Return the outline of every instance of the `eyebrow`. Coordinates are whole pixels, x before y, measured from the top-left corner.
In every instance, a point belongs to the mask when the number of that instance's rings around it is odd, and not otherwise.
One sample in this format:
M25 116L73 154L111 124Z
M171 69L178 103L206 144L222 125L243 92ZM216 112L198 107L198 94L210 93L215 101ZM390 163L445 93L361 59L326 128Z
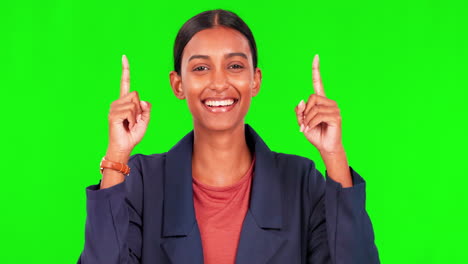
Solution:
M225 55L225 58L231 58L229 57L239 56L244 58L247 59L247 55L244 53L240 52L236 52L234 53L230 53Z
M247 59L247 55L245 53L239 52L235 52L233 53L229 53L224 56L226 58L230 58L235 56L239 56L244 58ZM210 57L206 55L194 55L190 57L188 61L190 61L194 59L209 59Z

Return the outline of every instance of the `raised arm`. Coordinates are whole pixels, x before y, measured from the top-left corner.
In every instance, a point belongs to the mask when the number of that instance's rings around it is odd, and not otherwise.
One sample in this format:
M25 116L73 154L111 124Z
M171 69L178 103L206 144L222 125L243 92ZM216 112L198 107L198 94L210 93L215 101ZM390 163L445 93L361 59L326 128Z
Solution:
M120 88L120 98L112 102L109 114L109 141L105 159L111 161L126 164L133 149L142 139L146 131L150 118L151 103L142 100L141 102L137 91L129 92L130 86L130 73L128 60L125 54L122 58L122 74ZM108 169L104 169L100 188L107 188L124 181L124 175L116 171Z
M340 111L336 102L326 97L319 69L319 56L315 55L312 65L312 76L314 92L309 98L307 102L301 101L295 110L300 130L308 140L320 153L326 168L326 183L323 182L322 175L314 168L311 173L310 193L321 194L319 198L311 199L313 208L309 224L309 263L319 262L369 264L379 263L378 253L374 241L374 235L371 222L365 208L365 182L348 164L342 141L342 128ZM326 261L328 252L330 259ZM328 249L326 243L324 241L328 241Z
M120 89L120 98L112 102L109 117L109 142L105 157L109 161L126 164L131 168L130 173L127 177L120 172L112 169L104 168L102 178L98 184L86 187L87 204L86 208L85 243L84 248L77 263L88 264L95 264L140 263L141 253L142 207L143 203L142 198L143 189L141 167L139 162L138 155L130 156L133 149L142 139L146 131L149 122L151 105L147 102L140 100L137 91L129 92L130 82L129 64L127 58L122 56L122 75Z

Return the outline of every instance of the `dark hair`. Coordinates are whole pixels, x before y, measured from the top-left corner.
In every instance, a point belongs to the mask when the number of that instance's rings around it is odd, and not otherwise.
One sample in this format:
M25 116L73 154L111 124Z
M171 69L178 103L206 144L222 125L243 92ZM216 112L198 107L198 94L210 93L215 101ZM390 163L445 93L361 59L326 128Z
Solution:
M184 48L193 36L200 31L218 26L222 26L234 29L243 34L248 40L252 55L253 60L254 70L257 66L257 53L256 44L252 32L245 22L236 14L230 11L219 9L211 10L200 13L188 20L180 29L176 37L174 47L174 69L180 76L181 61Z

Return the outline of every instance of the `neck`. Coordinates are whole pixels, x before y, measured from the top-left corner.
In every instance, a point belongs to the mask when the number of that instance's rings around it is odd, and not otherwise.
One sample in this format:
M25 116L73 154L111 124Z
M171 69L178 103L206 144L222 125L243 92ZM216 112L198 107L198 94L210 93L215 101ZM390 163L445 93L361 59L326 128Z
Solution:
M244 123L232 129L224 131L215 131L209 130L199 127L194 127L194 141L192 157L192 169L193 177L205 184L219 187L232 185L242 178L250 166L252 160L252 156L246 142Z

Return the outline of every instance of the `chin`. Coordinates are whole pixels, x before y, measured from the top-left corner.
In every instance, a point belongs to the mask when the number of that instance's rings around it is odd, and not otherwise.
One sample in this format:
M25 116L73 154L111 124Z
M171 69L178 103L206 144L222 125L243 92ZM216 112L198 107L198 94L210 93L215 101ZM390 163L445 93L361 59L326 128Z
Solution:
M231 131L233 131L240 126L244 126L244 119L240 120L230 119L222 119L224 118L214 119L204 120L201 122L194 122L194 126L197 127L202 128L205 130L216 132Z

